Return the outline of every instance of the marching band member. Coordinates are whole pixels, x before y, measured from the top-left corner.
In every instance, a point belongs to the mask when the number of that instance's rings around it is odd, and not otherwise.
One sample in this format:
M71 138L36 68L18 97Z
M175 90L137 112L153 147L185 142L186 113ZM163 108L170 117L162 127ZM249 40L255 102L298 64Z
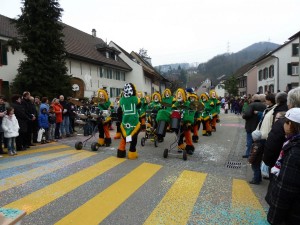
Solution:
M111 104L110 100L109 100L107 91L104 89L99 89L98 92L98 100L99 98L98 106L99 110L104 114L100 115L100 120L98 121L98 125L99 135L98 144L101 146L105 146L103 145L109 146L111 143L111 139L109 129L111 122L111 117L108 115L104 115L105 111L104 113L105 110L107 114L108 110L110 110Z
M141 125L141 130L145 130L146 128L146 108L147 104L142 92L140 91L137 92L137 96L140 100L140 102L141 102L139 107L138 108L139 118Z
M189 114L189 107L190 103L187 99L186 94L184 89L180 88L178 88L176 92L176 101L173 105L172 108L174 109L178 109L183 110L183 121L181 122L181 126L180 130L181 130L180 136L178 142L178 146L179 152L183 150L187 150L187 154L193 154L194 150L194 147L192 143L191 134L189 127L191 125L190 123L191 121L184 120L185 116ZM183 137L185 138L186 146L183 141ZM178 135L179 130L175 130L175 131ZM192 119L194 120L194 114Z
M203 112L201 113L202 129L202 135L205 136L211 136L211 117L212 119L211 111L213 107L213 102L211 106L211 102L209 101L209 97L208 93L202 93L200 96L200 103L203 104L204 108Z
M196 109L195 111L194 124L192 126L192 130L193 134L192 136L192 140L194 143L198 143L199 138L198 133L199 128L200 128L201 119L201 115ZM197 94L192 90L192 92L188 92L188 99L192 104L195 103L199 102Z
M138 155L136 148L137 141L138 135L140 128L139 116L137 108L140 103L140 99L136 95L136 91L135 87L132 83L128 83L124 85L123 94L122 98L120 100L120 106L122 109L122 122L120 128L121 128L122 136L118 149L117 154L117 158L126 158L126 143L130 143L128 155L128 159L137 159Z
M209 94L210 98L209 100L212 104L213 102L213 108L211 112L212 116L211 124L212 130L214 133L216 130L216 124L219 119L219 117L221 102L218 100L217 95L215 91L216 90L211 90Z

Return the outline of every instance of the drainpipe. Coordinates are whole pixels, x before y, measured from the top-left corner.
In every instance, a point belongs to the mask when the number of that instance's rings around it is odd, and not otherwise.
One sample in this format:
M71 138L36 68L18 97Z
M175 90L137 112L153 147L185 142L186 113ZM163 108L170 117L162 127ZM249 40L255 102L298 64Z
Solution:
M276 93L278 89L279 91L279 58L275 56L272 56L277 59L277 88ZM275 90L274 91L275 93Z

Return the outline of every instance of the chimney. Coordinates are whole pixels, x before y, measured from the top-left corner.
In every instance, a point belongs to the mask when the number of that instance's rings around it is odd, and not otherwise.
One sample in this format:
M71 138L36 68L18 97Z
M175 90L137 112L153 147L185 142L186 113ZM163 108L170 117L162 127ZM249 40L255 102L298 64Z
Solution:
M96 37L96 30L94 29L92 29L92 36L95 37Z

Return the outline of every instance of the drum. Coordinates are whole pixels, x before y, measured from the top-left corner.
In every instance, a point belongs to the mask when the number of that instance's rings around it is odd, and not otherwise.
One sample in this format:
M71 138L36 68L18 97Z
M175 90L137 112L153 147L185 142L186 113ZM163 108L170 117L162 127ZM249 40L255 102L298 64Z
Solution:
M167 125L167 122L166 121L162 121L162 120L158 122L157 126L156 133L158 136L165 137Z
M183 114L183 121L185 124L190 123L190 124L194 124L195 111L191 110L185 110Z
M176 110L173 110L171 114L171 119L170 128L173 129L179 129L180 125L181 116L180 111Z
M92 118L96 120L99 116L100 112L99 108L94 106L91 108L91 109L90 113Z
M157 122L164 121L169 123L170 121L170 111L161 109L161 110L158 111L157 116L156 118Z
M77 116L80 118L78 119L83 119L84 120L88 118L87 113L87 108L85 107L80 107L79 109L78 107Z
M111 119L110 115L110 111L108 110L102 110L101 109L100 114L102 118L102 123L105 123L110 121Z

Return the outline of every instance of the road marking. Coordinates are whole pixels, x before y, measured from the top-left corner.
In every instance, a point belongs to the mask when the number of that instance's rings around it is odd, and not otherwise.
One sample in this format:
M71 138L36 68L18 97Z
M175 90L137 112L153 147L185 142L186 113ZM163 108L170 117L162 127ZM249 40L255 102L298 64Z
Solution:
M33 158L19 160L15 161L10 161L5 163L1 163L0 165L0 169L7 169L19 166L22 166L34 163L52 159L77 153L81 153L77 150L66 150L68 151L59 152L46 155L31 157Z
M41 148L31 148L25 151L17 151L18 155L16 155L14 156L13 157L17 157L19 156L31 154L43 152L51 150L56 150L64 148L70 148L70 146L66 145L55 145L53 146ZM9 154L7 154L2 155L4 156L3 158L11 157L10 158L13 156L9 156L7 155Z
M237 179L233 179L232 194L231 220L231 224L268 224L265 213L262 206L253 192L246 181Z
M199 196L196 202L192 213L187 224L193 225L200 224L230 224L230 216L231 198L231 194L232 180L227 177L222 177L210 174L206 178L205 182L202 188Z
M77 224L81 225L83 224L94 225L98 224L102 221L112 212L117 208L124 202L137 190L156 173L162 166L148 163L143 163L118 181L113 184L102 192L94 197L62 219L56 223L56 225Z
M49 174L57 170L67 166L84 159L96 154L98 153L86 152L81 152L81 153L56 161L52 163L49 163L43 166L27 171L11 177L0 180L0 188L1 186L0 192L2 192L9 189L25 183L38 177L40 177L44 175Z
M154 225L165 224L187 224L194 206L207 175L208 174L190 171L183 171L179 177L169 190L161 201L144 223L146 225Z
M42 207L58 198L59 198L83 184L91 180L125 161L127 159L121 159L114 157L110 157L98 163L72 175L56 182L46 187L39 190L3 207L6 208L15 208L20 209L26 211L27 215Z

